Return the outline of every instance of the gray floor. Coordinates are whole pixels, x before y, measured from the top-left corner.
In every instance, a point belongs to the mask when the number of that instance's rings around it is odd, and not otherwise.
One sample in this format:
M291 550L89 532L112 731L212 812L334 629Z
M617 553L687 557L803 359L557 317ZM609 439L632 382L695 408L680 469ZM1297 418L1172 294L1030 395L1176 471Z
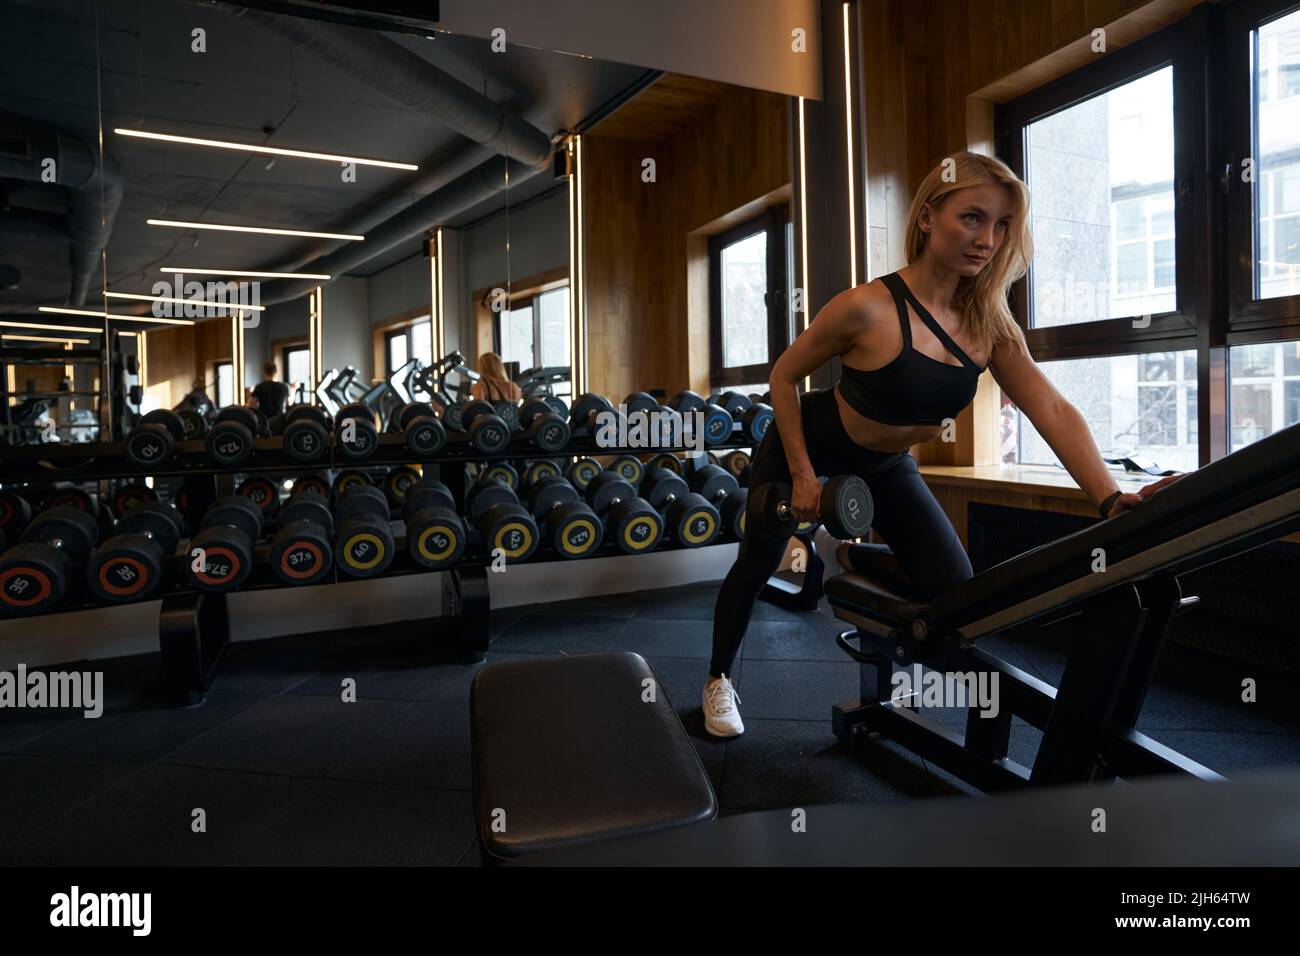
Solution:
M470 796L467 694L476 666L441 663L437 650L445 635L406 624L357 635L336 632L233 645L205 704L189 710L172 710L158 699L156 654L105 662L105 715L95 721L51 711L0 711L0 864L74 865L369 864L479 865ZM827 609L799 616L760 602L735 672L748 733L726 743L704 735L698 698L707 667L716 583L496 612L488 662L625 648L648 658L694 740L726 813L783 806L974 793L971 789L892 744L869 744L853 755L837 748L830 733L829 706L856 696L856 669L832 643L838 625ZM1174 646L1166 656L1138 728L1222 773L1300 763L1297 682ZM1054 685L1065 660L1061 648L996 640L981 646ZM1039 733L1017 721L1011 757L1030 763ZM1240 702L1241 681L1250 676L1258 682L1258 704ZM356 681L357 702L342 704L341 686L347 677ZM962 713L926 713L959 728ZM194 832L201 809L207 832Z

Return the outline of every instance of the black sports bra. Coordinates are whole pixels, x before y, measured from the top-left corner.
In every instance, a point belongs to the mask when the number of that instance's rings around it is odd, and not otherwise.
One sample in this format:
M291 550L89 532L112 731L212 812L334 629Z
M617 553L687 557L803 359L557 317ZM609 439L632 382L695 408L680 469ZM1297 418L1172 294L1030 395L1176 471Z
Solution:
M979 377L985 369L978 366L955 344L942 327L919 302L897 273L881 277L896 303L902 331L903 347L898 356L881 368L869 371L843 366L838 390L850 407L864 416L885 424L900 426L941 425L946 418L954 418L975 396ZM935 336L963 365L954 366L927 356L912 347L911 325L907 312L908 302Z

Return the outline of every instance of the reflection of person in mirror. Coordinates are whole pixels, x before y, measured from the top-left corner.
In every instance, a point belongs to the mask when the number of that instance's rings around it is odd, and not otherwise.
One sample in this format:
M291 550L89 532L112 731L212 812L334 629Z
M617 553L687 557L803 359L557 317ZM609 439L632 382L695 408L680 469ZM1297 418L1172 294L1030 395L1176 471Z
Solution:
M489 401L508 401L516 404L522 401L522 393L519 387L509 378L501 358L495 352L487 352L480 356L478 363L478 370L480 374L480 380L472 385L471 394L474 399Z
M267 362L263 368L265 379L251 390L255 406L261 410L268 419L283 413L289 401L290 389L285 383L276 381L277 367L274 362Z

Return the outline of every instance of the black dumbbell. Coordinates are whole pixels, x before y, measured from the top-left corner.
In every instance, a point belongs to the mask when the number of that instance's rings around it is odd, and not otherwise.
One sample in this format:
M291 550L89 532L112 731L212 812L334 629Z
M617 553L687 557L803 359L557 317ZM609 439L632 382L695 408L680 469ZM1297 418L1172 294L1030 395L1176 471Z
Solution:
M623 404L629 417L633 414L641 412L657 412L660 406L657 399L645 392L634 392L625 397Z
M342 469L335 477L332 487L332 498L336 502L352 488L363 485L373 485L373 481L368 473L360 469Z
M425 458L436 456L445 444L446 432L443 423L438 417L431 404L424 402L412 402L401 407L390 419L390 425L392 430L403 434L406 447L415 456Z
M547 459L541 459L529 463L521 479L521 489L525 491L545 475L561 475L560 467L554 461Z
M462 423L474 448L482 454L493 454L503 451L509 444L511 429L497 414L493 406L485 401L475 401L466 406L462 414Z
M384 480L383 487L388 500L391 511L400 511L407 495L411 489L419 484L421 480L421 474L413 467L404 465L395 467L389 471Z
M98 521L101 512L100 503L97 496L80 488L70 485L64 485L55 489L44 502L45 510L62 507L71 507L84 512Z
M512 432L518 429L520 421L519 408L513 402L502 400L490 402L494 412Z
M329 415L325 410L310 404L293 405L284 415L282 425L283 447L287 456L296 461L307 463L323 460L329 456L329 438L333 423Z
M455 511L455 502L450 490L440 482L427 479L408 493L403 510L408 554L422 567L434 569L455 563L464 552L466 541L464 524Z
M253 475L244 479L236 489L236 494L246 497L258 506L264 521L274 516L279 509L280 501L280 483L263 475Z
M480 467L479 477L487 477L502 482L514 490L518 491L519 481L519 475L511 464L504 462L485 463Z
M695 547L710 543L720 531L720 516L716 508L701 495L691 492L685 479L667 469L656 469L648 474L642 486L642 494L652 507L665 516L669 530L674 538L688 547Z
M565 471L565 476L574 487L583 492L588 483L604 470L598 462L590 458L580 458L571 464Z
M529 488L527 499L529 510L538 521L544 538L563 558L576 559L587 557L599 547L603 537L602 521L588 504L580 499L578 491L566 480L558 476L547 476Z
M674 396L670 403L670 408L687 418L698 412L703 416L702 430L705 444L713 446L728 441L732 436L734 421L732 415L725 409L708 401L693 391L683 391Z
M352 461L363 461L372 458L378 448L379 437L374 410L364 403L354 402L342 407L335 416L335 445L340 454L345 458Z
M331 492L331 485L327 478L317 473L306 473L295 478L292 484L291 497L304 493L312 492L328 498Z
M187 580L192 587L207 592L222 592L235 590L245 582L252 570L253 548L262 531L262 510L249 498L239 495L228 495L218 499L204 512L199 533L190 540L187 560L185 564Z
M539 543L538 527L531 514L521 505L515 492L502 482L487 478L479 478L467 493L467 509L472 522L479 528L485 551L494 559L499 552L510 562L525 560L533 554Z
M463 412L470 402L462 400L449 405L444 409L442 422L446 428L456 431L464 431L465 427L463 421Z
M744 451L738 450L725 455L722 459L722 466L742 485L746 483L746 476L751 464L751 456Z
M12 614L41 613L59 605L67 590L72 567L85 561L99 538L100 528L93 516L74 507L57 507L41 513L28 524L18 544L0 555L0 607Z
M639 485L644 475L644 467L641 461L632 455L619 455L609 466L609 470L616 472L626 481L635 488Z
M346 574L355 577L371 577L382 573L393 560L395 546L389 522L390 514L386 497L382 491L370 485L358 485L351 488L340 497L334 508L336 525L335 556L338 568Z
M750 398L740 392L728 391L721 394L718 400L712 402L727 411L735 420L739 420L742 414L753 404Z
M662 453L655 456L643 466L643 479L651 472L657 469L664 469L680 476L684 471L683 461L676 455L671 453Z
M0 531L4 534L6 541L17 541L26 527L30 522L32 515L32 509L30 501L26 498L12 491L0 491Z
M843 475L824 481L819 502L820 522L832 536L843 541L863 536L870 529L873 516L873 500L866 484L859 476ZM789 506L791 486L781 483L768 483L751 490L754 498L751 508L767 533L778 538L788 538L802 528Z
M744 410L739 419L743 432L747 439L757 445L762 441L769 427L774 420L774 411L769 405L761 403L754 403Z
M137 465L146 467L165 463L173 457L176 442L183 439L186 433L185 421L176 412L166 409L156 409L145 414L126 436L123 443L123 451L128 460Z
M333 517L325 497L313 490L294 494L281 510L279 527L271 542L270 561L272 571L278 580L288 585L307 585L319 582L329 574L333 563Z
M145 504L154 503L159 500L157 493L145 484L137 482L132 482L120 486L112 495L112 511L120 519L136 508Z
M164 578L166 558L173 553L184 531L184 521L174 506L155 502L143 504L135 508L118 523L115 535L104 542L90 557L86 570L88 587L102 600L121 603L143 599L156 590Z
M563 419L568 421L570 416L570 411L568 405L559 397L547 395L542 399Z
M552 453L564 449L570 441L571 433L569 423L555 411L547 401L540 399L532 399L525 403L520 411L519 421L531 441L544 452Z
M639 553L653 549L661 540L664 527L662 517L651 505L637 495L632 485L615 471L604 471L590 482L584 492L588 503L601 518L608 533L624 553Z
M719 506L722 500L740 488L737 479L727 470L717 465L707 465L691 472L687 478L687 482L692 491L699 494L715 506Z
M176 411L182 422L183 428L182 436L184 440L195 440L202 439L208 434L208 420L199 412L193 409L186 408Z
M570 424L574 430L582 429L594 434L599 426L598 417L602 412L614 412L612 403L606 397L593 393L584 393L570 409Z
M747 498L747 489L742 487L731 492L723 499L719 510L724 533L730 538L739 541L744 539L746 526Z
M255 439L266 434L266 420L260 411L242 406L228 406L219 412L213 425L206 435L205 443L208 457L219 466L233 467L243 463L253 455Z

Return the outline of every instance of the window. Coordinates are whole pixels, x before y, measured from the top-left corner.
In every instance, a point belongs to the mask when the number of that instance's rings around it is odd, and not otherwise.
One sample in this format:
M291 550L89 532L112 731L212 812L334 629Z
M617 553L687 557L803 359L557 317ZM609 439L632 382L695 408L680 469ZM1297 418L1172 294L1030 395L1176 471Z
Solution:
M505 363L516 362L520 372L538 368L568 369L570 362L569 344L570 292L567 283L544 291L517 295L512 299L510 309L494 316L493 329L495 349ZM552 385L552 394L565 399L571 396L571 380Z
M291 389L290 404L296 404L307 400L307 389L310 378L310 348L304 344L293 344L282 347L281 351L280 366L282 373L282 379Z
M216 363L214 367L214 377L216 392L216 403L220 409L234 404L233 387L233 364L229 361Z
M414 358L427 365L431 363L431 322L427 317L402 327L385 332L385 375L390 376Z
M1031 267L1032 327L1040 327L1169 312L1176 306L1175 278L1173 67L1167 66L1026 125L1027 183L1032 191L1032 229L1037 254Z
M1300 294L1300 9L1261 26L1255 33L1254 55L1256 100L1253 106L1255 136L1251 156L1257 157L1254 218L1256 226L1256 298L1263 299ZM1268 90L1271 78L1277 85Z
M777 357L791 339L788 287L790 230L785 207L774 207L761 215L709 239L710 271L710 358L711 384L714 389L737 388L748 382L765 382Z
M1141 454L1164 468L1190 470L1300 420L1300 61L1300 7L1295 0L1242 0L1231 5L1199 7L1178 23L997 109L998 154L1027 181L1032 194L1031 223L1036 252L1029 274L1013 290L1012 305L1037 363L1055 387L1081 411L1104 455ZM1059 459L1028 421L1004 398L1001 438L1004 463L1059 465ZM1222 83L1207 85L1207 64L1222 63Z

